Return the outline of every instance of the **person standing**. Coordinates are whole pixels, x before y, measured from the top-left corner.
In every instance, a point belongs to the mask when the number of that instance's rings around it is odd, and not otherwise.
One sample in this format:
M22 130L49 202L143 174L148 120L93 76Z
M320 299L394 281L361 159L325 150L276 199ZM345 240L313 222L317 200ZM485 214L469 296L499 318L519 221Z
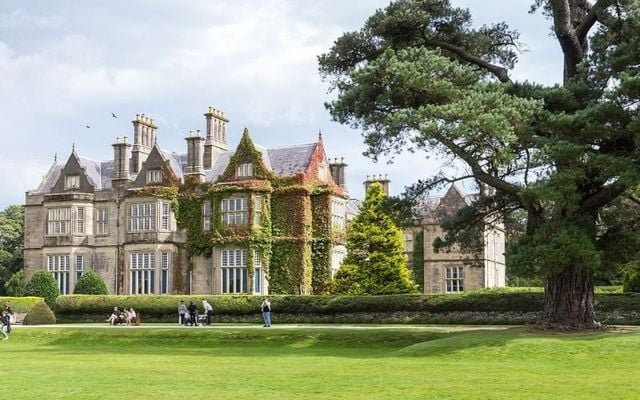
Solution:
M206 325L209 326L211 325L211 319L213 312L213 311L212 307L208 301L204 300L203 300L202 304L203 302L204 311L206 315Z
M270 327L271 325L271 319L270 315L271 311L271 305L268 299L269 298L265 298L260 306L260 309L262 313L264 322L264 327Z
M188 309L190 318L191 326L195 325L198 326L197 319L197 308L193 301L191 301L190 304L187 309Z
M183 300L180 300L179 303L178 308L179 320L179 324L182 325L186 325L185 316L187 315L188 311L186 306Z
M7 317L7 333L11 333L11 324L14 323L15 323L15 319L14 314L12 309L8 304L5 308L5 313Z

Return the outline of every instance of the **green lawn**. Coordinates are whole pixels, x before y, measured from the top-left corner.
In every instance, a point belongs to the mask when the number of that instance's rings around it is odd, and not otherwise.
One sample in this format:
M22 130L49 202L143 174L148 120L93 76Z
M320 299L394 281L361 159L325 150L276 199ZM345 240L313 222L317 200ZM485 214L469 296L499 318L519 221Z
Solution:
M489 330L411 327L336 329L329 327L276 327L265 329L224 327L208 328L43 328L18 327L8 341L0 342L2 397L9 399L166 399L193 398L275 400L284 399L640 399L640 331L632 327L630 332L573 335L543 335L529 333L517 328Z

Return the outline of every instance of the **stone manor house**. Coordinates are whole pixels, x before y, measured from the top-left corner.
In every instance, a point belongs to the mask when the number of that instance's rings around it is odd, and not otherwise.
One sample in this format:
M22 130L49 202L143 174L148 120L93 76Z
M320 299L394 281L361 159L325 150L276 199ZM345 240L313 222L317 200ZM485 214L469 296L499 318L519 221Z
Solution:
M79 155L74 148L65 162L54 162L37 188L26 193L25 213L24 270L27 281L37 269L52 272L62 294L72 293L79 277L90 269L103 277L111 294L210 294L267 293L318 294L327 293L332 275L345 255L346 201L348 197L344 179L345 162L328 162L320 135L315 143L267 149L253 144L246 127L236 150L228 150L227 117L210 106L205 115L206 135L191 131L186 138L187 154L164 151L157 142L157 124L146 115L137 115L133 121L133 142L118 138L113 145L113 160L97 161Z
M416 282L424 293L452 293L485 288L504 287L506 282L505 275L505 236L504 227L500 224L485 224L482 231L484 245L482 251L476 254L462 252L459 248L436 252L433 248L435 238L445 236L441 225L444 219L454 216L457 211L470 204L472 199L452 184L444 196L427 198L418 208L419 217L415 225L404 229L403 234L409 269L414 270L414 276L418 278L422 277L421 281ZM380 176L367 177L365 188L374 182L381 183L384 193L388 196L390 179ZM421 268L420 274L415 273L415 268Z

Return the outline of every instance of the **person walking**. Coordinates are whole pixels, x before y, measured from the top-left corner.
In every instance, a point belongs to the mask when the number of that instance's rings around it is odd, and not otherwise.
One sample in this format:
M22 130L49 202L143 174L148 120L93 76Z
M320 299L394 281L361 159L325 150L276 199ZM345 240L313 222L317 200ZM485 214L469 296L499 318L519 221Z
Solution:
M271 309L271 305L268 299L269 298L265 298L260 306L260 309L262 313L264 322L264 327L270 327L271 325L271 315L270 317Z
M195 325L198 326L197 319L197 308L193 301L191 301L187 309L188 309L190 318L191 326Z
M15 317L12 308L8 305L6 305L5 310L4 310L7 317L7 333L11 333L11 324L16 322L15 321Z
M0 333L1 333L3 337L3 341L8 340L9 336L8 334L10 331L10 315L5 311L7 310L2 310L0 313Z
M186 316L188 312L188 311L186 306L183 300L180 300L179 303L178 308L179 320L179 324L182 325L186 325L185 315Z
M202 304L203 302L204 311L206 315L206 325L209 326L211 325L211 319L213 312L213 311L212 307L208 301L204 300L203 300Z

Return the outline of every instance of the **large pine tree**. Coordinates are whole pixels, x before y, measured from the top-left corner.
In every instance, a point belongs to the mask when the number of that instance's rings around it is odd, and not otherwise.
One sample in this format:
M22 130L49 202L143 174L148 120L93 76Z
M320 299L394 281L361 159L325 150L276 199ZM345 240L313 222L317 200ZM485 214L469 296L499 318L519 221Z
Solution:
M544 323L580 328L598 327L594 310L594 272L606 265L606 251L615 232L610 229L624 223L602 224L603 212L640 183L640 3L636 0L535 0L533 9L541 9L549 18L563 57L563 84L546 86L527 81L513 81L509 73L517 60L519 34L503 22L474 28L469 10L453 7L448 0L398 0L371 16L360 30L343 34L328 53L320 56L320 70L339 96L328 106L335 120L363 129L370 157L406 149L436 151L467 166L467 172L459 177L440 175L422 180L410 194L415 195L466 177L480 182L479 189L492 187L458 218L459 224L450 225L450 242L464 236L465 226L516 211L527 214L526 229L509 255L510 264L533 271L545 279Z
M369 186L365 199L361 206L358 214L348 227L347 246L348 253L343 262L343 266L336 275L335 282L335 291L339 293L376 295L410 293L416 292L416 286L410 276L410 272L407 268L407 260L404 250L401 231L383 208L384 197L382 187L378 182Z

